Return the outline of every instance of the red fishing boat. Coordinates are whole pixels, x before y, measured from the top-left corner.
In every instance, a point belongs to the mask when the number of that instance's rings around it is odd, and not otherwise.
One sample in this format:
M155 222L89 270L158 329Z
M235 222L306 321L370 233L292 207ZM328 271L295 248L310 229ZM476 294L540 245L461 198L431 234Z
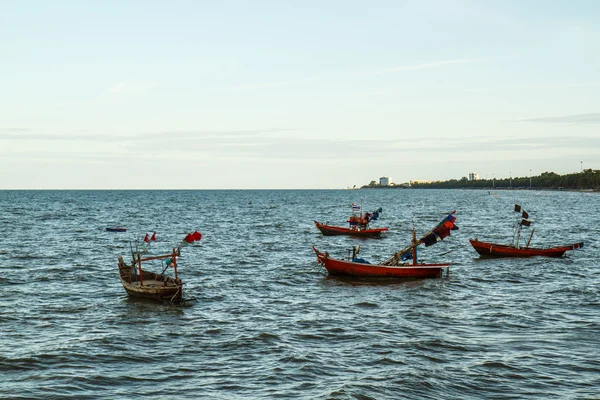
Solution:
M521 213L515 227L513 235L513 242L510 244L502 244L480 241L477 238L468 240L481 257L530 257L535 256L558 257L562 257L566 251L575 250L584 247L584 242L568 245L540 248L530 247L531 241L535 228L532 228L529 238L526 243L522 248L519 243L522 228L531 226L532 220L529 220L529 214L524 210L522 210L520 205L515 204L515 212Z
M370 222L378 219L379 215L382 211L382 207L370 213L366 212L362 213L362 205L353 204L352 205L352 214L347 221L349 225L348 228L319 223L318 221L314 220L315 225L324 236L346 235L367 238L373 238L380 237L382 233L388 231L388 228L370 228L369 226Z
M388 231L388 228L363 228L360 226L356 226L348 228L333 226L328 225L320 223L315 220L314 222L316 226L322 233L325 236L345 235L361 237L380 237L382 233Z
M442 277L444 269L448 273L450 264L429 264L417 261L417 246L421 244L429 246L450 235L449 231L459 229L454 224L455 218L452 212L434 229L417 241L414 227L412 231L412 244L397 252L391 257L379 264L371 264L365 260L357 257L360 247L356 246L351 249L352 253L348 260L332 258L328 252L324 253L313 247L318 263L323 265L330 275L337 276L346 276L366 278L394 278L411 279L434 278Z
M437 278L441 277L444 269L448 269L451 264L420 264L416 262L409 264L394 266L366 264L354 261L346 261L333 258L329 256L329 253L322 253L314 247L313 248L317 256L318 262L324 266L330 275L335 275L371 278L399 278L410 279Z
M526 257L537 256L558 257L562 257L566 251L574 250L583 247L583 242L570 245L556 247L544 248L523 247L519 248L509 245L496 244L487 242L479 241L477 238L469 240L474 249L483 257Z

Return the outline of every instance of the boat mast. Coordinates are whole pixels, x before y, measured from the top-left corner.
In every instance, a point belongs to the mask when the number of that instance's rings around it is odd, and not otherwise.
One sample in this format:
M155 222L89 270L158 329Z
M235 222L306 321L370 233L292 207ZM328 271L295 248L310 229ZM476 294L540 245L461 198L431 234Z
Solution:
M416 231L414 225L414 218L413 216L412 225L412 244L413 246L412 251L413 265L417 265L417 249L418 243L416 237Z
M513 234L512 247L519 248L518 243L520 236L520 230L521 224L520 226L520 221L517 221L515 226Z
M362 211L363 207L363 199L361 199L360 214L360 218L362 221L363 215Z

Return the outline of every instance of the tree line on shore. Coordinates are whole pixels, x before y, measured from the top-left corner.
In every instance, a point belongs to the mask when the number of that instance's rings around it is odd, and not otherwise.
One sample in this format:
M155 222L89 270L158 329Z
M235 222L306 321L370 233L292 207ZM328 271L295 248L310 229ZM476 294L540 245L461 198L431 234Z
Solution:
M600 170L586 169L579 173L560 175L553 172L545 172L538 176L505 178L501 178L470 180L465 176L459 180L453 179L446 181L437 181L425 183L421 182L411 182L410 188L471 188L475 189L506 188L558 189L573 190L600 190ZM364 188L385 188L372 182L368 185L362 187ZM400 188L403 186L389 186L387 188Z

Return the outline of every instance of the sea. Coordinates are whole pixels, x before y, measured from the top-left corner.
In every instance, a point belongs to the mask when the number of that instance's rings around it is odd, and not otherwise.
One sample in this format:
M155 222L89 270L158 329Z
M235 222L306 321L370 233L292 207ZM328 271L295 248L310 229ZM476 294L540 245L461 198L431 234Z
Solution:
M523 190L362 190L272 190L0 191L0 399L600 399L600 193ZM451 263L449 275L438 279L400 281L332 278L316 260L312 246L344 259L352 247L360 245L360 257L377 264L411 242L411 229L424 234L455 209L457 230L440 243L418 249L421 261ZM198 243L184 247L177 265L187 301L176 305L129 298L118 277L117 256L130 260L132 247L142 245L145 234L156 232L156 241L149 244L149 254L168 253L195 229L204 235ZM584 248L568 252L563 258L481 259L469 244L470 238L510 244L519 214L514 211L515 203L525 209L533 223L521 232L521 244L535 228L530 245L539 247L584 242ZM373 227L389 227L389 233L380 239L321 236L313 220L345 227L354 202L368 212L383 208ZM127 227L127 233L106 232L111 226Z

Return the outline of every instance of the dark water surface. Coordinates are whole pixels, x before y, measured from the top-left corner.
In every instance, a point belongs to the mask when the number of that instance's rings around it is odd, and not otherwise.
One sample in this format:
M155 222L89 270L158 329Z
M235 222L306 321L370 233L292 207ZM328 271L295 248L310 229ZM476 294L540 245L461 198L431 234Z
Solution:
M427 190L316 191L0 191L0 291L0 399L83 399L298 398L311 399L600 399L600 271L598 238L600 234L600 195L563 192ZM373 262L381 261L409 242L409 223L414 216L417 232L425 232L455 208L459 230L446 240L420 252L425 261L453 263L449 278L404 282L379 282L329 278L312 253L311 245L342 258L353 244L361 244L361 256ZM179 270L189 296L197 298L192 304L173 306L129 299L118 279L117 255L129 256L129 240L157 231L154 252L167 252L195 228L204 234L199 246L184 248ZM585 243L585 247L562 258L480 260L467 238L506 242L512 237L513 203L520 203L536 222L532 245ZM350 213L350 204L362 200L367 210L383 207L382 219L374 226L389 226L391 231L386 238L371 240L320 236L312 220L342 225ZM128 233L105 233L105 226L126 225Z

